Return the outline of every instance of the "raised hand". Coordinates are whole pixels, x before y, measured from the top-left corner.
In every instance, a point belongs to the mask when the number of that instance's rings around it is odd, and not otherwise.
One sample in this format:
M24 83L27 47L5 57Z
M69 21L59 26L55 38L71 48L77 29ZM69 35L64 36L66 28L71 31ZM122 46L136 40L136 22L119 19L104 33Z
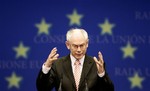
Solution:
M98 52L98 59L95 57L93 57L94 60L96 64L98 71L99 74L103 73L105 71L104 68L104 62L103 57L101 53L102 52Z
M54 61L58 59L59 54L57 54L57 48L55 46L51 51L45 63L45 66L50 67Z

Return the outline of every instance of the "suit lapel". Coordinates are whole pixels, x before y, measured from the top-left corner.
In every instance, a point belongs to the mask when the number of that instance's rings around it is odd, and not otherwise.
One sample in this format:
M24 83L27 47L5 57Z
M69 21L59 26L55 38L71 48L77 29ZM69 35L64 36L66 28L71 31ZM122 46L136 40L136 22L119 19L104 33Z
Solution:
M85 56L85 58L82 71L80 82L79 86L80 88L80 86L83 82L86 78L87 79L86 77L88 73L92 66L93 62L93 60L92 60L87 56Z
M64 60L63 65L64 71L66 75L67 75L70 80L71 83L72 81L72 83L75 88L75 82L73 74L71 65L71 61L70 56L67 56Z

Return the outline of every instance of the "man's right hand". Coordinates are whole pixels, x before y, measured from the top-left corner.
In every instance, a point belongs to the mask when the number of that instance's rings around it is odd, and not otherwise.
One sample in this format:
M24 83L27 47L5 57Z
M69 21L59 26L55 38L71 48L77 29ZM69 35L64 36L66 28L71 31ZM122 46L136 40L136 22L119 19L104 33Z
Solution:
M51 51L44 65L47 67L51 67L52 63L56 60L58 59L59 54L57 54L57 48L55 46Z

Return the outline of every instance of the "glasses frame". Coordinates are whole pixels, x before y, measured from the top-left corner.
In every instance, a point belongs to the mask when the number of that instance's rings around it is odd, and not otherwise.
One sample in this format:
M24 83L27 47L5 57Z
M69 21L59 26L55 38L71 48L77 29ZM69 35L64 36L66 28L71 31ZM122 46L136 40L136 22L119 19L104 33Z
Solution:
M77 48L84 49L86 47L87 43L85 43L78 45L74 44L70 44L70 46L74 49L79 49Z

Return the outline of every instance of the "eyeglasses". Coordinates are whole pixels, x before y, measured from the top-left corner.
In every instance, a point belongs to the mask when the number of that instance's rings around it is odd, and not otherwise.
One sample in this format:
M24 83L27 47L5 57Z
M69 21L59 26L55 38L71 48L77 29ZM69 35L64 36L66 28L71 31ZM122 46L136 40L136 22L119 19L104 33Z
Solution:
M85 43L80 45L72 44L71 43L71 47L74 49L78 49L78 48L82 49L86 47L87 43Z

